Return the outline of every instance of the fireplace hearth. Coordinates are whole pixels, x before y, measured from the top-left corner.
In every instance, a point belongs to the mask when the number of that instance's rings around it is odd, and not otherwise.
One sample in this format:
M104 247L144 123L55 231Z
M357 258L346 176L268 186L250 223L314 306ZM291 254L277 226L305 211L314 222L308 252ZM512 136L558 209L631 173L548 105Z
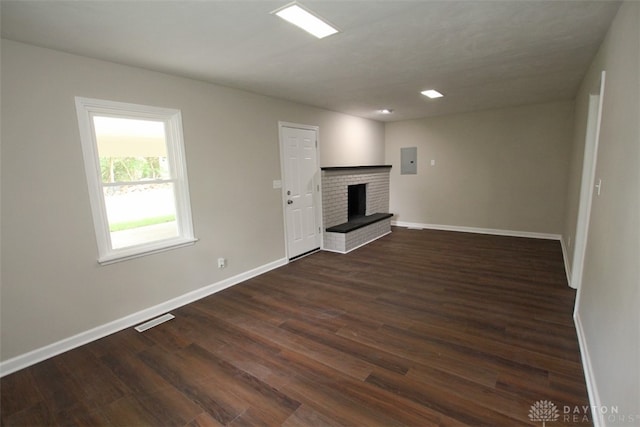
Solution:
M387 165L377 166L343 167L322 167L323 224L326 228L323 237L323 249L342 253L346 253L391 232L390 223L392 214L388 213L389 207L389 174L391 166Z

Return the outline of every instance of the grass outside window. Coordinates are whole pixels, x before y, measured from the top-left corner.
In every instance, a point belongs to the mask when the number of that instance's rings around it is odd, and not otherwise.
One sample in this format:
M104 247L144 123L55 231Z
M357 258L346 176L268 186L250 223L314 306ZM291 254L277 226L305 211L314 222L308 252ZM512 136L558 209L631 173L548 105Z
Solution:
M136 220L122 222L111 224L109 228L110 232L114 232L127 230L146 226L153 225L175 221L177 217L174 215L164 215L166 216L161 216L149 218L144 218Z

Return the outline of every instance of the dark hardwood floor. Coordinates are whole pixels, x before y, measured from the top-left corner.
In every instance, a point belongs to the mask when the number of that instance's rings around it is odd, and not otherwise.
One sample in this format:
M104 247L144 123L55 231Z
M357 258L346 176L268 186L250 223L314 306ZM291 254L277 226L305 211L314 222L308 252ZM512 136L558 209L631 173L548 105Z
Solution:
M7 376L1 380L2 425L213 426L225 425L312 426L440 425L445 426L511 426L543 424L529 419L530 406L541 400L552 401L560 411L558 420L548 425L592 425L588 420L565 419L562 408L589 405L572 316L575 293L567 286L559 241L553 241L422 230L394 228L393 233L345 256L322 251L172 312L177 318L143 333L128 329Z

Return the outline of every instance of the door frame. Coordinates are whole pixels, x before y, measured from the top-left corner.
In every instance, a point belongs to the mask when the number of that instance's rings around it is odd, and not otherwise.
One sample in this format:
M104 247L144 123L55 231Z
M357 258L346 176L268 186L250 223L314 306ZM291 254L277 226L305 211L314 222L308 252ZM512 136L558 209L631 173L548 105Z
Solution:
M282 182L281 195L281 202L283 217L284 233L283 233L285 248L285 256L288 262L290 259L289 248L287 232L288 232L287 222L286 203L287 198L285 185L286 181L285 154L283 134L283 128L292 128L315 131L316 136L316 170L314 174L314 183L317 189L314 193L314 198L315 214L317 223L320 228L320 235L319 248L323 248L323 241L324 235L323 231L322 198L322 190L320 160L320 130L319 126L309 125L283 121L278 121L278 131L280 155L281 181Z
M602 71L597 84L589 94L589 100L582 173L577 221L576 225L570 287L578 289L575 306L577 307L580 294L580 289L582 281L587 244L595 181L603 103L606 71Z

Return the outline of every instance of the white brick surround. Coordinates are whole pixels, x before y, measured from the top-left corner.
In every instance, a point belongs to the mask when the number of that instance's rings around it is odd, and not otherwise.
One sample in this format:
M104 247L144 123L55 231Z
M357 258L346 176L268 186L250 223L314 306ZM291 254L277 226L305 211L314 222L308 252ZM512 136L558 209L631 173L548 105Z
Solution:
M324 232L324 239L323 250L341 253L347 253L379 238L391 232L390 218L388 218L347 233L342 233Z
M322 185L323 225L325 229L348 221L348 185L366 184L366 215L389 212L389 180L390 166L378 166L376 167L322 168ZM348 252L390 232L390 218L389 218L346 233L334 233L324 231L323 249L343 253Z

